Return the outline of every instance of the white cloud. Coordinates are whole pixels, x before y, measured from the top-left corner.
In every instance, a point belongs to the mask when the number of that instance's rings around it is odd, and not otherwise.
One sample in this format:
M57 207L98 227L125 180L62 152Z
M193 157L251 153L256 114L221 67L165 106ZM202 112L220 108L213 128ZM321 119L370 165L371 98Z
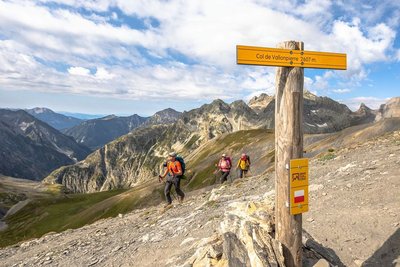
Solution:
M258 69L253 69L250 71L246 72L245 79L241 81L240 87L251 91L258 91L263 90L264 93L270 94L274 94L275 88L275 71L272 71L264 70L261 68L256 68Z
M282 40L303 40L306 49L348 53L348 70L344 72L329 71L322 75L305 78L305 86L311 91L329 91L331 80L342 79L339 88L350 88L368 77L368 63L393 60L393 43L396 32L389 24L373 22L365 26L363 13L349 22L339 18L334 21L331 1L274 1L270 0L194 1L148 1L98 0L82 1L76 0L40 1L44 3L58 3L71 6L72 9L50 8L31 1L7 2L0 0L0 30L6 41L1 41L0 68L8 71L0 74L2 86L10 88L40 88L40 84L47 84L41 90L69 91L75 93L107 95L126 98L165 97L165 91L173 99L193 99L218 97L228 99L261 92L274 93L274 68L235 66L235 44L243 44L273 47ZM118 7L126 15L132 15L143 19L146 29L133 29L126 25L114 26L109 19L120 19L117 14L109 11L111 7ZM74 10L79 7L109 13L108 17L97 14L83 15ZM46 62L78 67L71 67L64 73L47 66ZM188 58L194 65L176 62L176 53ZM159 21L159 27L152 28L149 18ZM400 50L394 56L400 60ZM150 58L157 58L154 63ZM96 70L93 75L90 70Z
M187 65L177 62L166 65L142 66L129 69L119 66L105 68L101 67L96 68L96 72L92 74L88 68L77 66L68 68L66 73L59 72L37 61L34 57L13 51L14 47L10 41L0 41L0 82L2 89L15 90L32 90L46 92L70 93L88 95L94 95L126 99L156 99L165 101L169 99L178 100L189 100L198 99L211 100L217 98L228 100L240 97L243 90L239 87L240 81L244 79L244 75L238 76L228 75L215 68L206 67L201 65Z
M335 93L342 94L347 93L352 91L349 89L334 89L333 92Z
M111 79L115 77L115 75L107 71L105 68L99 67L96 72L95 75L96 78L102 80L107 80Z
M73 75L82 76L89 76L90 74L90 70L86 68L82 67L69 67L71 68L67 68L69 69L67 70L69 74Z
M371 97L367 97L361 96L363 97L359 97L343 100L339 100L339 102L346 104L350 109L354 111L358 109L360 107L361 103L363 103L367 106L372 109L377 109L379 108L381 104L383 104L389 100L389 98L381 98Z

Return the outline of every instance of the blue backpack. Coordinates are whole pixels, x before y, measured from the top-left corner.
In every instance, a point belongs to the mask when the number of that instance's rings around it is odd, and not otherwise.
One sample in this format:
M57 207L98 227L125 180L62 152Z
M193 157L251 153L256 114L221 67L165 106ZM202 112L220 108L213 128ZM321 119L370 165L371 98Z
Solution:
M180 162L182 170L182 175L184 175L186 167L184 160L181 156L177 156L176 159L179 163Z

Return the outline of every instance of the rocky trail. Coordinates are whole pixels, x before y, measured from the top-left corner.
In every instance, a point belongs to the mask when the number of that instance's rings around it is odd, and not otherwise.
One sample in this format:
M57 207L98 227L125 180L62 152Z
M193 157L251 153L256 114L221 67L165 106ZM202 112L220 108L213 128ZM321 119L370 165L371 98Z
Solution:
M48 234L40 238L27 241L0 250L0 266L7 266L229 266L258 266L267 262L273 266L281 262L279 244L269 237L273 236L274 206L274 173L261 176L255 176L244 179L236 179L223 185L217 185L188 193L184 203L179 205L174 199L174 207L163 212L162 205L134 211L114 218L104 219L78 229ZM397 131L366 142L331 151L324 155L313 158L310 162L310 212L303 214L303 228L312 238L305 234L304 243L305 266L313 266L320 258L318 251L325 255L332 265L344 266L400 266L400 132Z

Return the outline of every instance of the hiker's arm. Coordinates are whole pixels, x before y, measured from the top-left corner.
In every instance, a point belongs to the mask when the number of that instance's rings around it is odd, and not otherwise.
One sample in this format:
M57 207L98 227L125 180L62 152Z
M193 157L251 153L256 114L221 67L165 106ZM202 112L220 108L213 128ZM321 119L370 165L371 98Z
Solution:
M163 179L163 177L164 179L167 174L168 174L169 170L167 167L163 175L158 176Z
M176 173L174 173L174 175L179 176L183 175L182 174L182 168L180 162L177 162L177 164L178 172Z

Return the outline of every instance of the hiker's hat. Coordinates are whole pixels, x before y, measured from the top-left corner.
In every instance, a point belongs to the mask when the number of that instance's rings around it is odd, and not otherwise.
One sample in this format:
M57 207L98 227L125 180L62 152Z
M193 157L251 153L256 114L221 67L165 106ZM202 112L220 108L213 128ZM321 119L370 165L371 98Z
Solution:
M223 152L222 157L226 157L226 154L224 153Z
M174 152L170 152L169 155L171 157L176 157L177 154Z
M241 157L242 155L242 157L246 157L246 153L242 153Z

